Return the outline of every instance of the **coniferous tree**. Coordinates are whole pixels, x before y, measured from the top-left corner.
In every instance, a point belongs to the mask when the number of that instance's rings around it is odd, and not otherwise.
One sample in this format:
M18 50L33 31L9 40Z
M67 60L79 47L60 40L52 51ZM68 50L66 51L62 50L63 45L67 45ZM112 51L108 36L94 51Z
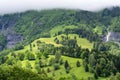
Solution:
M67 60L66 59L64 66L66 70L69 66L69 64Z
M61 55L60 51L57 51L55 54L55 62L58 63L60 61Z
M94 54L90 54L89 59L90 66L95 67L96 63L96 60Z
M89 68L87 64L85 66L85 72L88 72L89 70Z
M102 71L101 70L101 66L98 64L97 63L95 70L95 71L98 75L99 76L100 76Z
M95 71L94 73L94 78L97 79L98 79L98 75Z
M77 61L76 64L77 67L80 67L81 66L79 61Z
M30 51L32 51L32 44L30 42Z

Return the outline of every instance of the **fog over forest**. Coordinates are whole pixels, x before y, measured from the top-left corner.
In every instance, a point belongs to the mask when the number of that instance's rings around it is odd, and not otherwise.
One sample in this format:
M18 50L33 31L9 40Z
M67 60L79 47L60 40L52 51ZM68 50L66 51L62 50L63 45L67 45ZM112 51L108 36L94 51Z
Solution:
M63 8L68 9L79 9L91 11L96 11L100 10L104 8L109 8L115 6L120 6L120 0L0 0L0 14L5 14L18 12L22 12L28 10L40 10L47 9L60 8L65 9Z

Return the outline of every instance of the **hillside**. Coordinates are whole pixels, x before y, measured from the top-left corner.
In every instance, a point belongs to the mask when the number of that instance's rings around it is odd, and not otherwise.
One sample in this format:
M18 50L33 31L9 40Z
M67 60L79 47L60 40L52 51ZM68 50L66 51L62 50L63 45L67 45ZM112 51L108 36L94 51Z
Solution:
M49 30L50 30L55 27L60 26L67 26L71 25L76 26L79 28L81 28L89 33L94 32L98 33L100 35L106 35L106 27L111 26L110 30L117 32L120 32L115 30L119 30L119 27L116 27L115 24L118 25L120 24L117 22L119 18L118 16L120 16L120 8L118 7L114 7L113 9L109 10L110 9L105 9L102 11L97 12L93 12L78 10L72 10L56 9L52 10L34 11L28 11L23 13L9 14L2 16L0 16L0 28L1 34L5 36L5 41L7 42L1 42L1 49L6 48L6 47L9 48L14 47L17 43L22 41L24 40L26 44L40 37L49 37L52 35L49 35ZM100 31L96 30L98 29L102 30Z
M71 46L71 43L64 44L60 43L59 44L55 42L56 37L60 42L63 40L61 36L64 36L64 38L68 37L64 34L61 34L61 35L52 37L48 39L49 38L41 38L34 41L28 45L23 48L23 49L10 52L8 55L3 57L2 59L2 63L10 65L16 65L22 68L26 69L31 70L36 73L44 74L53 79L57 80L62 79L66 80L69 79L69 80L76 79L83 79L87 80L88 78L93 80L94 78L94 73L90 71L89 73L88 69L91 70L92 70L92 67L90 67L94 62L95 61L92 56L97 51L93 51L89 52L89 50L80 48L81 47L88 46L85 48L87 48L91 50L93 46L92 43L91 43L87 41L86 43L84 38L80 38L79 38L77 34L70 34L67 36L71 38L65 39L65 42L71 40L76 40L75 44L79 45L77 47L73 46L74 44L73 42ZM89 62L89 63L87 66L89 65L89 67L87 68L85 62L86 64L85 58L91 58L90 61L92 60L93 63ZM68 73L67 71L64 67L66 61L68 61L69 66ZM105 53L102 55L101 53L97 53L98 55L95 56L104 56L109 57L112 55L108 55ZM108 78L106 77L101 75L102 76L97 79L101 80L105 80ZM101 61L105 59L104 58L100 58ZM64 47L65 49L62 49L62 45ZM89 46L87 45L91 44L91 46ZM75 48L70 48L70 47L74 47ZM52 42L50 41L52 38ZM101 45L101 49L102 51L102 47ZM85 43L83 43L84 40ZM104 74L107 75L107 73ZM67 49L68 46L68 51ZM58 62L55 61L57 60ZM83 39L83 41L81 40ZM55 53L54 51L55 49ZM77 54L76 52L77 50ZM114 58L113 60L115 60ZM78 61L78 65L77 63ZM109 64L108 62L107 64Z
M119 28L120 24L119 22L120 18L120 8L118 7L114 7L111 9L105 9L101 11L97 12L93 12L80 10L73 10L55 9L51 10L33 11L28 11L23 13L9 14L1 16L0 17L0 51L1 49L0 56L0 72L1 74L0 79L4 79L8 80L8 79L12 80L17 79L18 75L22 73L18 71L23 71L25 75L29 76L34 76L33 78L29 77L24 79L33 80L39 80L38 77L42 80L110 80L113 78L119 78L120 68L120 47L119 38L120 32ZM19 76L23 79L23 75ZM12 71L13 70L17 71L16 72ZM11 75L13 74L15 73L15 75ZM27 73L31 73L29 74L27 75ZM9 73L6 72L8 71Z
M61 56L62 64L61 62L60 69L58 70L54 70L54 65L50 65L50 62L48 62L56 57L53 55L49 55L49 56L45 58L44 53L39 53L39 47L39 46L43 46L46 44L42 43L38 45L38 43L39 41L44 42L47 44L52 44L56 47L64 46L62 44L58 44L53 40L57 37L60 40L62 40L61 36L67 36L62 34L62 35L57 36L47 39L49 38L41 38L36 40L31 43L32 47L32 50L30 45L24 47L24 49L15 51L16 52L8 53L10 54L6 57L10 58L6 61L7 64L18 65L23 68L27 69L31 69L32 71L37 72L38 68L37 67L39 59L37 58L38 56L38 54L41 55L41 60L43 61L43 65L47 65L46 66L41 68L43 71L44 69L46 73L50 68L50 72L46 74L50 77L54 78L55 80L59 80L60 78L71 79L71 80L75 78L78 79L85 79L85 80L89 77L92 78L93 76L93 74L89 72L86 72L84 69L83 63L82 59L69 57L65 56ZM83 38L79 38L78 35L74 34L69 34L70 39L74 39L75 35L76 36L77 44L83 47L83 48L87 48L92 49L93 45L92 43L91 43L87 40ZM63 63L67 60L69 60L69 63L72 69L71 69L69 74L66 73L64 68ZM32 54L33 54L33 57L32 56L31 54L31 57L32 58L34 58L32 59L27 59L27 55L25 54L29 54L27 53ZM80 67L77 67L76 64L77 61L80 61ZM13 55L16 55L16 57L13 57ZM18 57L21 60L17 60ZM51 43L51 39L53 39L52 41ZM24 57L22 56L23 54L24 56ZM13 62L16 61L15 63ZM21 59L20 57L21 55ZM56 64L58 64L57 62ZM99 79L101 80L101 78ZM47 51L47 48L46 49ZM20 56L17 56L18 55ZM80 75L82 76L79 76Z

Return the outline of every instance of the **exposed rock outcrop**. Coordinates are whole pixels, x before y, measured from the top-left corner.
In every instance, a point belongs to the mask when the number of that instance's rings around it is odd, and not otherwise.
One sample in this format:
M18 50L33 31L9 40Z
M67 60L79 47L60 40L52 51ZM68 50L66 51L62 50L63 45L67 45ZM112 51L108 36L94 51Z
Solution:
M7 43L6 47L9 48L10 48L14 47L17 43L23 41L23 39L21 35L19 34L8 34L6 38L7 38Z
M14 27L16 23L19 19L20 18L20 14L15 14L11 15L7 15L0 17L0 33L4 34L4 35L6 38L6 46L5 47L10 48L14 47L17 43L22 41L23 40L22 35L15 33L14 28ZM0 52L2 50L3 46L0 45ZM14 15L14 16L13 17L13 15Z

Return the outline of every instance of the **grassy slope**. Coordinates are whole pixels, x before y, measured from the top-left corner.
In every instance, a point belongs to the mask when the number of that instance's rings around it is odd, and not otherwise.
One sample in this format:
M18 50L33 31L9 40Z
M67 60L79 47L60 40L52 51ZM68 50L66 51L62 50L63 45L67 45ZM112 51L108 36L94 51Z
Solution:
M42 42L45 42L47 44L52 44L57 47L62 46L61 44L56 44L54 41L54 37L50 38L40 38L41 43Z
M62 56L63 61L68 60L69 63L72 68L71 69L69 74L66 73L64 67L64 65L60 66L60 69L55 71L54 72L53 66L49 66L44 68L46 72L47 68L50 68L51 70L51 72L49 73L46 74L50 77L53 77L55 78L55 80L57 80L61 77L70 77L71 79L72 80L72 75L74 75L79 79L83 79L87 80L88 77L93 77L93 74L88 72L85 72L84 68L82 64L82 59L68 57L66 56ZM93 43L90 43L87 39L83 38L79 38L79 36L75 34L70 34L68 35L72 40L76 35L77 42L80 47L81 45L83 49L84 48L92 49L93 45ZM32 46L34 43L34 45L38 45L35 43L39 40L48 44L52 44L58 47L63 45L59 44L57 44L54 42L54 38L56 38L52 36L51 38L40 38L32 42ZM29 62L31 65L33 69L31 70L36 71L34 68L35 68L35 61L31 61L25 60L23 61L19 61L19 65L20 63L22 67L25 68L26 68L26 62ZM25 53L26 50L30 50L30 45L26 46L25 47L23 50L15 51L17 53ZM76 61L79 60L81 64L81 67L76 67ZM36 46L34 47L33 48L32 54L33 53L34 55L36 51L37 53L37 46ZM51 32L51 36L52 35L58 32L59 31L55 31L55 27ZM56 36L59 40L61 40L61 36L65 36L67 35L62 34L58 36ZM51 55L49 55L49 58L46 60L48 64L49 59L55 56ZM66 26L68 27L64 27L67 28L75 28L77 27ZM99 78L99 80L105 80L105 78ZM53 76L53 72L55 75Z
M80 37L76 34L69 34L68 37L69 35L70 39L72 39L76 36L77 37L77 41L78 45L82 47L82 48L86 48L91 49L93 48L93 43L90 43L87 39L83 38L78 38ZM46 43L47 44L52 44L56 46L61 46L61 44L57 44L54 42L54 38L56 37L51 37L53 38L40 38L41 41ZM59 40L61 40L61 36L67 36L63 34L62 35L56 36Z
M47 74L47 75L51 77L53 77L53 72L55 74L54 78L57 80L61 77L71 77L73 73L75 75L76 75L77 78L80 79L82 78L87 79L87 77L93 77L93 74L88 72L86 72L85 73L84 68L82 64L82 60L80 59L74 58L63 56L62 57L63 61L68 60L70 65L72 68L73 69L71 69L69 74L66 74L63 64L62 66L59 67L61 67L60 70L55 71L53 70L53 66L49 66L49 68L53 71ZM78 38L78 35L74 34L69 34L70 39L71 38L74 38L74 36L77 36L78 45L79 45L85 48L85 47L89 45L90 46L86 48L89 48L91 49L92 47L92 43L89 43L89 41L85 39L81 38ZM50 44L54 44L56 46L63 46L60 44L56 44L54 41L54 37L50 38L41 38L34 41L33 41L32 45L35 44L36 46L36 42L39 40L41 40L43 42ZM25 68L26 68L26 62L29 62L33 68L32 70L35 71L34 67L35 61L31 61L25 60L23 61L21 61L22 67ZM23 50L16 51L17 54L19 51L19 53L23 53L27 50L30 50L30 45L26 46L25 47ZM76 61L79 60L82 66L78 68L76 66ZM37 46L35 47L33 47L33 51L32 51L35 55L35 53L37 50ZM58 36L56 36L60 39L62 38L60 37L64 35L65 36L64 34L63 34ZM51 57L55 57L52 55L50 55L48 59L47 59L48 61ZM45 69L45 72L48 67L47 67L43 69Z
M57 80L61 77L70 77L71 79L72 80L72 76L73 74L79 79L83 79L87 80L88 77L93 77L93 74L88 72L85 72L84 68L82 64L82 59L68 57L66 56L62 56L63 61L68 60L70 65L72 68L73 69L71 69L69 74L66 73L63 65L59 67L61 68L60 69L55 71L53 70L53 66L49 66L44 68L46 72L47 68L50 68L52 72L46 74L50 77L54 77L55 79L56 80ZM89 43L89 41L85 39L81 38L79 38L77 37L78 42L79 40L78 44L83 46L87 46L88 44L92 45L92 43ZM34 69L35 65L35 61L33 61L23 60L25 61L21 61L20 63L24 69L25 67L26 69L26 62L29 62L33 68L32 70L35 71L37 71ZM49 43L49 39L53 40L54 37L51 38L47 39L49 38L41 38L36 40L32 42L32 46L34 43L36 46L36 42L39 40L41 40L42 42L42 40L46 42L48 40ZM30 45L26 46L25 47L23 50L16 51L16 53L25 53L26 50L30 50ZM76 67L76 61L79 60L81 64L81 67ZM69 34L70 39L71 38L74 38L74 36L79 36L75 34ZM35 55L36 50L37 52L37 47L33 47L33 51L32 51ZM55 57L53 55L49 55L49 58L47 60L48 62L50 58ZM99 78L99 80L105 80L105 78ZM60 35L56 37L61 38L60 36L62 36ZM55 75L56 76L53 76L53 72ZM65 34L61 34L63 35ZM58 46L57 44L56 46ZM85 42L82 42L83 41Z
M60 40L61 40L61 36L67 36L64 34L62 34L55 37L52 36L56 34L60 31L63 31L68 28L71 29L77 28L78 27L73 25L67 26L61 25L63 26L58 26L50 30L51 38L40 38L33 41L33 42L31 43L36 45L36 43L39 39L41 42L45 42L47 44L52 44L57 47L62 46L61 44L56 44L54 41L54 40L56 37ZM90 43L87 39L83 38L78 38L80 37L76 34L69 34L68 37L69 35L70 39L72 39L76 36L77 37L77 41L78 45L82 47L82 48L86 48L91 49L93 48L93 43ZM29 46L30 45L26 46L24 50L28 50L29 50ZM33 50L36 51L37 49L37 47L34 47ZM23 50L19 51L22 52Z
M68 60L69 64L71 67L70 73L68 74L66 74L64 67L65 66L61 66L61 69L59 70L48 73L48 76L52 76L53 72L55 74L54 78L57 80L61 77L71 77L73 73L78 79L85 78L83 79L87 79L89 77L93 77L93 74L89 73L90 72L85 72L84 68L82 64L82 60L80 59L74 58L63 56L62 57L63 61ZM79 60L81 64L81 67L76 67L76 63L78 59ZM53 57L55 56L51 56L49 57ZM52 70L52 67L51 68Z

